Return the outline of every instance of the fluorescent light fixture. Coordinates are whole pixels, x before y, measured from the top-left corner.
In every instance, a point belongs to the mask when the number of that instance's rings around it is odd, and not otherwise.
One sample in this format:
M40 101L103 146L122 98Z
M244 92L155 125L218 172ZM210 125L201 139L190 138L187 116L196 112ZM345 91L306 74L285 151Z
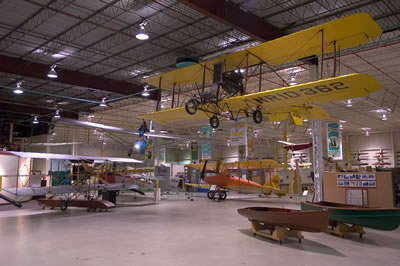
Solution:
M107 107L106 99L108 98L104 97L103 97L101 102L99 106L102 107Z
M146 86L148 85L144 86L144 90L142 91L141 95L145 97L148 97L150 94L148 90L148 86Z
M54 118L58 118L57 119L61 117L60 114L60 112L58 108L55 113Z
M36 115L35 117L34 115L34 119L32 123L34 124L38 124L39 122Z
M16 87L13 92L16 94L22 94L23 92L23 90L21 88L22 81L18 81L16 85Z
M149 35L147 33L145 29L145 25L148 23L145 21L143 22L139 25L140 27L139 31L137 32L136 37L138 40L145 40L149 39Z
M66 56L60 53L55 53L57 54L53 54L52 57L55 58L63 58Z
M304 117L303 122L308 122L308 120L309 119L305 118Z
M160 133L163 134L168 134L168 131L166 130L160 130Z
M56 66L54 63L51 67L50 71L48 72L47 77L52 78L57 78L58 76L56 71L55 70Z
M346 107L352 107L352 99L349 99L345 101L346 105Z

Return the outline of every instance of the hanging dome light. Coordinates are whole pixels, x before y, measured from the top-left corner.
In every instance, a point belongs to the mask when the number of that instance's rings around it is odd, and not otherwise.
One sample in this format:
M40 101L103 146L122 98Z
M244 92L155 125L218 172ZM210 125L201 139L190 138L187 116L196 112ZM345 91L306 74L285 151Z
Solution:
M56 71L55 70L56 66L54 63L51 67L50 71L48 72L47 77L52 78L57 78L58 76Z
M34 115L34 119L32 123L34 124L38 124L39 122L36 115L35 117Z
M60 112L58 108L55 113L54 118L58 119L58 118L62 117L60 115Z
M102 107L107 107L106 99L108 98L104 97L103 97L101 102L99 106Z
M297 85L296 78L296 73L292 73L288 76L290 76L290 80L289 84L290 86L295 85Z
M139 40L145 40L149 39L149 35L147 33L145 29L145 25L147 24L147 21L142 22L139 26L140 26L140 28L138 32L137 31L136 38Z
M148 97L150 94L148 90L148 86L146 86L148 85L144 86L144 90L142 91L141 95L145 97Z
M353 100L350 99L346 100L346 107L352 107L352 101Z
M16 85L16 87L13 92L16 94L22 94L23 92L23 90L21 88L22 81L18 81Z

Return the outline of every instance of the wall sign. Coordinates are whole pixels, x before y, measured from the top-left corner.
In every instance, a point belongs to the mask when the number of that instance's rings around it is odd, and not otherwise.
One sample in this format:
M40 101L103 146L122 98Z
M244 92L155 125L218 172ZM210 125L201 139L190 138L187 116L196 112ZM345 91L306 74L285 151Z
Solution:
M337 186L340 187L376 187L376 174L374 173L370 173L350 174L346 174L342 173L344 174L337 174Z
M201 159L204 160L210 160L211 158L211 151L212 147L210 142L202 142L201 145ZM211 136L212 129L208 126L209 127L203 127L201 131L201 134L203 138L206 138Z

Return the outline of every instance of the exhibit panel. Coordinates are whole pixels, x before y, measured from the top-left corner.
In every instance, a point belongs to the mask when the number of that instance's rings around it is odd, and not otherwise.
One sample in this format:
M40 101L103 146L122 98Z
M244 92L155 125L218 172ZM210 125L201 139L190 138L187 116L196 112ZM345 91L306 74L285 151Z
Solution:
M388 208L395 207L393 191L394 185L392 181L392 172L349 172L341 173L323 172L323 199L326 201L348 204L361 205L375 207ZM354 192L348 192L354 190Z

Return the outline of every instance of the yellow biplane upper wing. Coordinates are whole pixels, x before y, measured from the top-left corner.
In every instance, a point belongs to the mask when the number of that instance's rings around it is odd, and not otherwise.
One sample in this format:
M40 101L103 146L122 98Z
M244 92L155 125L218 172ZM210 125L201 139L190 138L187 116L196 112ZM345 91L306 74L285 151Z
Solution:
M315 104L331 102L353 98L366 96L373 92L381 89L381 85L373 78L367 74L361 74L357 73L297 85L259 92L246 95L229 98L223 100L218 104L222 110L237 113L253 108L260 107L271 121L278 121L287 120L289 112L295 112L304 117L311 119L327 119L329 115ZM185 108L181 107L172 109L150 113L141 116L142 118L151 120L162 123L173 122L184 120L205 119L208 117L205 112L199 111L194 115L190 115L186 113Z
M272 66L294 61L307 57L321 54L321 32L323 32L323 45L324 53L329 53L334 51L334 41L336 44L336 49L339 50L359 45L368 42L370 38L374 38L380 35L382 31L378 24L374 21L370 15L366 13L358 13L294 33L238 52L233 53L210 60L201 62L197 64L174 70L146 78L142 81L162 89L171 89L173 85L192 84L197 83L202 85L203 77L206 83L212 80L213 74L213 65L218 62L224 62L225 71L231 71L236 69L254 65L261 63L266 63Z

